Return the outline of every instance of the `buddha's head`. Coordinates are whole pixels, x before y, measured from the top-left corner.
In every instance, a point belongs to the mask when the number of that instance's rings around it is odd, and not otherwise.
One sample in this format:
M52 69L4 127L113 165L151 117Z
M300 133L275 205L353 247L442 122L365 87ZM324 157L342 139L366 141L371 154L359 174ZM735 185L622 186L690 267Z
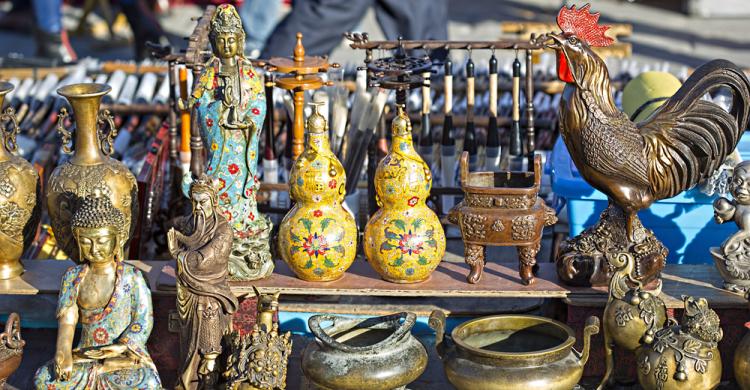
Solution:
M223 4L218 7L213 16L210 25L209 36L213 50L214 56L221 58L230 58L239 56L243 56L245 38L245 34L241 20L234 6L227 4Z
M90 263L104 263L124 259L123 249L126 238L122 230L125 225L125 218L122 212L115 208L107 196L87 196L81 201L72 218L71 222L73 235L77 241L81 260Z

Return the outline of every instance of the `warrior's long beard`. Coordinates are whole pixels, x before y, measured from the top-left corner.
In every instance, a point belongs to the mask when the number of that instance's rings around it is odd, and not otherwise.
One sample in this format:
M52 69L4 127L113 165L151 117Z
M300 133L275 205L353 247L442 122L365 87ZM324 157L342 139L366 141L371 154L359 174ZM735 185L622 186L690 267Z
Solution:
M205 212L199 209L193 209L193 230L192 234L187 238L192 239L197 239L203 236L207 228L207 224Z

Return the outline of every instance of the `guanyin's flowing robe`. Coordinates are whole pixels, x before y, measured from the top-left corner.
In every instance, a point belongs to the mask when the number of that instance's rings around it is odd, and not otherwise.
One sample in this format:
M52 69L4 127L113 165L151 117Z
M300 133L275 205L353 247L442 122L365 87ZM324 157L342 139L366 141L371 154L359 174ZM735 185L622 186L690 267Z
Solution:
M34 379L35 388L44 390L81 389L156 389L162 388L156 368L147 351L146 344L153 326L152 300L149 288L141 272L131 265L119 262L117 266L114 292L107 305L101 309L88 310L79 308L79 322L81 326L81 337L76 350L109 345L117 343L125 344L133 355L137 356L140 363L129 368L103 373L103 365L99 362L91 362L74 364L71 379L65 382L56 380L54 359L38 369ZM63 277L59 298L57 312L58 317L62 314L63 310L75 304L78 299L79 287L89 271L87 263L69 268Z
M265 222L261 224L255 197L260 184L257 165L259 136L266 113L266 99L263 88L262 75L256 74L250 62L243 58L238 59L241 90L239 104L235 113L236 121L244 123L252 122L255 126L254 130L231 130L220 127L220 118L223 113L222 100L218 92L221 81L219 74L219 59L215 58L207 63L192 94L191 103L195 110L204 145L207 150L207 164L205 173L219 182L219 206L237 238L242 239L256 234L258 230L266 228ZM191 179L188 173L183 181L183 191L187 196Z

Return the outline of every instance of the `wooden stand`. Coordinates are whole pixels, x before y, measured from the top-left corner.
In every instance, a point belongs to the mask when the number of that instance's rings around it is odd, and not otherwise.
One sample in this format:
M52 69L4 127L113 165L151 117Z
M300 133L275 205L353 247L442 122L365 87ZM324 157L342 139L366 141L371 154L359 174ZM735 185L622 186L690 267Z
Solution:
M329 64L326 58L305 56L305 50L302 44L302 33L296 33L297 41L292 58L280 57L274 57L267 61L273 71L289 74L290 76L278 78L274 84L280 88L293 91L294 97L294 118L292 140L292 159L295 160L304 151L304 91L309 90L316 90L325 85L333 85L322 81L324 80L317 74L328 71L329 66L336 68L339 64Z

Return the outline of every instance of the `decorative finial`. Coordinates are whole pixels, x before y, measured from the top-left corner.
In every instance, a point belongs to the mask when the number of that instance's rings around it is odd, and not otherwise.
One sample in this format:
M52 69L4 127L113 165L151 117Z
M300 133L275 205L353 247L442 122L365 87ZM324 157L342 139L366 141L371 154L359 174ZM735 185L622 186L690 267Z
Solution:
M577 38L582 40L590 46L596 46L601 47L610 45L615 41L604 33L611 27L606 25L599 25L598 21L600 13L589 13L590 4L587 4L577 10L575 4L568 8L563 6L558 13L557 20L558 25L563 32L567 34L574 34Z
M402 104L396 104L397 113L395 117L392 122L392 133L395 135L401 135L412 132L411 124L408 116L405 111L405 106Z
M296 43L294 50L294 61L297 62L304 62L305 52L304 46L303 46L302 42L303 34L299 32L296 35L297 40Z
M325 118L319 111L320 107L324 105L324 102L309 102L308 104L313 107L313 112L308 118L307 123L308 133L322 133L327 131L328 127L327 122Z

